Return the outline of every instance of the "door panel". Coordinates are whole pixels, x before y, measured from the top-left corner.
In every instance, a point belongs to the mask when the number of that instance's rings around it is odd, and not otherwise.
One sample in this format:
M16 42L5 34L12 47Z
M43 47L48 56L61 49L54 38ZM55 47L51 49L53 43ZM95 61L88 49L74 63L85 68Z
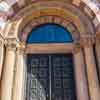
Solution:
M49 74L49 67L48 69L49 64L49 60L48 56L40 55L42 56L38 55L28 55L28 59L27 64L28 68L27 66L27 87L26 94L27 92L26 100L47 100L47 94L49 97L49 76L48 78Z
M63 54L44 55L34 55L30 54L32 55L28 55L27 64L27 87L26 94L27 92L26 99L27 100L76 100L75 93L75 85L74 76L73 65L72 56L70 53L69 55Z
M75 91L74 76L73 65L72 56L70 55L52 55L52 63L51 61L52 65L52 72L53 70L52 76L53 80L52 78L53 82L52 86L53 90L54 100L75 100Z

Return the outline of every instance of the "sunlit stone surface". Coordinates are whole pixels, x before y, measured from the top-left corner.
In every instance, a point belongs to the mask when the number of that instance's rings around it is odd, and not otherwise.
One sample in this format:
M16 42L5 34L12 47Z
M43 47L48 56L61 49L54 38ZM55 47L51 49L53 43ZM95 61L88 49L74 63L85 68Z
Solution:
M100 0L0 0L0 100L99 100L100 98Z

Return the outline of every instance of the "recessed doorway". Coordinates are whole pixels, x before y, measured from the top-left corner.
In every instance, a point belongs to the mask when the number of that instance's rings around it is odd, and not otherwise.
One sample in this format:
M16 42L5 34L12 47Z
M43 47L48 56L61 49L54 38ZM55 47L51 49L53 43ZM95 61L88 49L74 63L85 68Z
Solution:
M26 96L26 100L76 100L75 89L74 69L73 63L73 59L72 54L28 54L27 57L27 81Z

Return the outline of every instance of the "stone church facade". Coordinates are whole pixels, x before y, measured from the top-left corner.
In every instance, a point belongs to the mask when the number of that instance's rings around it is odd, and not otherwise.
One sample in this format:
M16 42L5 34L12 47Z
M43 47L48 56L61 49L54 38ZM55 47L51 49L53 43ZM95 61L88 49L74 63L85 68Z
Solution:
M54 100L100 100L100 18L100 11L98 11L94 10L92 6L88 6L90 5L88 4L92 2L85 3L86 0L32 0L21 0L17 2L13 2L14 1L7 0L7 2L10 8L9 12L1 12L0 15L3 16L5 22L7 22L4 28L0 33L0 100ZM47 77L49 80L46 84L49 89L48 89L47 93L47 97L42 98L42 99L38 96L38 97L34 99L33 96L36 93L30 94L31 90L30 86L34 86L32 85L27 85L28 83L27 72L28 66L27 62L28 58L27 55L31 54L30 55L34 54L37 58L36 54L40 56L38 57L40 60L41 56L39 55L63 54L63 55L70 54L72 55L74 71L73 71L75 82L75 95L76 99L67 98L72 96L73 95L68 95L68 97L65 94L65 97L61 95L61 98L56 98L55 93L53 95L53 91L54 90L48 87L52 87L53 88L54 78L52 70L50 67L49 73L45 79L46 81ZM71 34L73 42L63 43L32 43L26 42L32 30L38 27L39 26L44 25L47 24L52 24L59 25L69 32ZM50 55L49 58L46 59L52 59L48 61L51 62L53 58ZM62 90L64 93L64 87L62 84ZM48 63L50 65L52 68L52 65ZM73 92L70 88L69 90ZM29 93L30 95L26 95ZM10 6L11 1L12 3ZM3 2L2 0L1 3ZM44 30L47 31L49 30ZM71 84L70 82L69 85Z

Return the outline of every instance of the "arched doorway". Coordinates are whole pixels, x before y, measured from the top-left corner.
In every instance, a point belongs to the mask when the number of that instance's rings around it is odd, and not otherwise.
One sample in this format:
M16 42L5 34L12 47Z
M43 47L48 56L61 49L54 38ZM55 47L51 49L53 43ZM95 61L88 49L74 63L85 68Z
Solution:
M60 53L52 52L53 53L48 53L42 54L44 53L37 54L35 53L27 54L27 78L26 95L26 100L76 100L75 88L74 71L73 57L72 53L63 53L63 51L58 52ZM61 26L56 24L43 24L45 25L41 25L32 30L30 34L27 39L27 44L45 44L49 45L50 44L54 44L56 47L56 44L66 44L66 45L73 42L72 36L71 36L70 32L69 32Z
M5 65L4 66L4 72L2 84L1 95L1 100L24 100L23 92L24 86L24 81L26 81L24 78L24 70L22 69L26 68L24 64L25 61L24 56L27 53L38 54L45 53L52 54L57 53L61 54L63 52L64 56L69 48L69 44L68 42L61 43L59 47L59 43L58 41L56 45L54 42L51 46L51 43L43 43L45 44L35 42L31 44L35 44L33 46L27 43L26 45L24 44L27 38L27 36L31 29L38 25L46 23L56 23L65 27L69 30L72 34L74 38L74 43L72 43L74 48L73 53L74 57L75 73L76 78L75 80L76 84L77 96L78 100L89 100L89 97L95 99L93 100L97 99L99 100L99 86L97 77L96 72L95 60L93 54L93 44L95 43L94 38L95 40L95 30L92 21L94 21L95 20L90 21L89 19L83 11L78 9L77 7L62 0L62 1L53 0L47 1L43 0L45 1L40 1L32 3L28 6L18 10L18 13L14 14L14 15L10 20L6 27L7 31L3 32L8 34L3 34L5 38L6 42L5 44L7 49L5 53L7 55L4 60ZM66 53L72 53L72 47L71 50ZM15 53L15 49L17 49L17 54ZM5 88L8 87L8 80L9 82L9 88ZM12 60L8 59L12 57ZM92 81L93 85L90 85ZM8 50L9 48L10 46L10 50ZM87 75L86 73L85 71L87 71ZM87 81L88 79L88 83L87 85ZM87 13L87 10L83 10L86 11ZM49 52L46 51L50 50L49 51ZM84 5L83 8L85 7ZM84 51L84 56L83 54ZM88 94L89 91L89 96Z

